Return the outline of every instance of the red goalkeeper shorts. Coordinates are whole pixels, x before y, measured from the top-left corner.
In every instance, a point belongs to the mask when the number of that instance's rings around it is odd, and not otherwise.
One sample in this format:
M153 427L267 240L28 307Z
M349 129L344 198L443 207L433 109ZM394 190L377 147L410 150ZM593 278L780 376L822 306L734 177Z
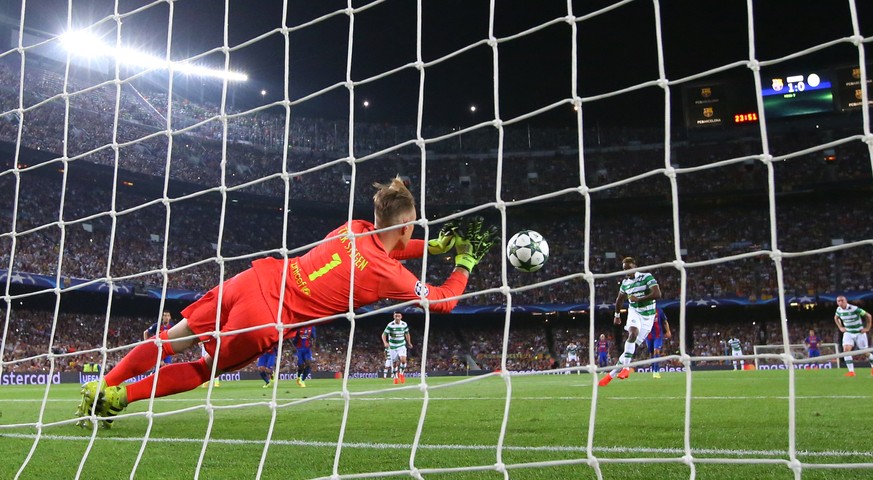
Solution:
M215 287L181 312L183 317L187 319L189 328L202 340L205 351L217 362L218 370L225 372L237 370L257 359L261 353L273 347L278 342L279 334L275 327L277 305L268 305L261 291L256 273L251 268L224 282L220 303L221 307L216 330L216 323L219 303L219 287ZM238 333L232 332L256 326L263 326L261 328ZM213 334L217 329L221 334L220 342Z

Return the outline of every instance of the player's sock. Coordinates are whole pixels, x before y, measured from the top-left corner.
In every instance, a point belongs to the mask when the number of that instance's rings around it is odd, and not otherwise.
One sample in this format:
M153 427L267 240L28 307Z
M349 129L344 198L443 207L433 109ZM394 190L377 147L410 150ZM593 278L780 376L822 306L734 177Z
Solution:
M401 363L398 370L399 375L403 375L405 374L405 370L407 366L405 363Z
M636 349L636 344L633 342L626 342L624 351L619 361L619 365L625 365L630 364L632 360Z
M654 374L658 374L660 370L659 363L660 362L654 362L652 365L652 370ZM658 358L661 356L657 355L653 355L653 358Z
M844 358L848 372L853 373L854 373L853 357L851 356L846 356L848 357L844 357Z
M120 362L105 375L105 383L110 386L115 386L119 385L128 379L144 373L154 368L158 354L158 347L152 340L137 346L124 356ZM161 358L168 355L174 355L175 353L172 349L169 342L163 342L161 349ZM166 340L166 332L161 332L161 339Z
M264 371L258 371L259 375L265 383L265 384L269 384L270 381L268 376L266 372Z
M309 378L311 372L311 368L310 366L306 366L304 369L303 373L303 377L302 377L304 381L308 378Z
M212 369L208 366L203 358L194 362L171 364L161 368L155 392L156 398L192 390L210 379ZM143 379L127 386L127 403L149 398L155 381L155 376L151 375Z

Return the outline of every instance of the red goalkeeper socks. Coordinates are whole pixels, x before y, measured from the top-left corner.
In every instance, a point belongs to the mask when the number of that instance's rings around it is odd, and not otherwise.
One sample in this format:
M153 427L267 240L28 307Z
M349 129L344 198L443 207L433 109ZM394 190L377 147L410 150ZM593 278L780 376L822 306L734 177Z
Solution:
M201 357L199 361L166 365L160 369L155 394L156 398L192 390L210 379L211 369ZM127 386L127 397L128 403L149 398L155 381L155 375L153 374L143 379Z
M155 368L158 357L158 348L155 343L149 342L138 345L132 350L114 367L105 375L106 384L110 386L115 386L119 385L128 379L144 373Z

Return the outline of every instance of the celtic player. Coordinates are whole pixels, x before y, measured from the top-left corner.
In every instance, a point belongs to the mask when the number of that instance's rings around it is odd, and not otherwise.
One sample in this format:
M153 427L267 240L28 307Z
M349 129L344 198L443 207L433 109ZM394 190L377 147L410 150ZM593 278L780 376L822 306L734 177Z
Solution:
M742 356L742 342L735 336L729 334L729 339L726 341L731 350L731 355L734 357ZM739 366L741 370L744 369L744 360L740 359L739 362ZM733 360L733 370L737 370L737 360Z
M394 378L394 384L405 383L405 370L407 363L407 345L412 349L412 345L408 325L402 319L402 314L399 312L394 312L393 317L393 321L387 325L382 334L382 339L384 347L389 348L390 352L392 365L396 364Z
M836 298L837 305L834 321L841 332L843 332L843 348L844 352L851 352L856 346L859 350L868 348L867 332L871 330L871 314L860 308L847 302L847 298L841 295ZM853 358L851 354L844 357L848 372L844 375L850 377L855 377ZM873 366L873 353L868 356ZM873 369L871 369L871 375L873 375Z
M614 324L621 325L620 311L626 299L629 303L626 329L628 336L624 350L618 361L618 366L600 380L599 385L606 386L616 375L621 379L626 379L631 371L625 366L631 362L637 346L643 343L651 330L656 316L656 299L661 297L660 288L656 280L651 274L642 272L631 273L620 283L618 295L615 304ZM627 257L622 260L623 270L633 270L637 267L635 259L631 257Z
M579 347L574 342L570 342L566 348L566 363L567 367L576 366L580 366L581 364L579 358ZM581 370L577 370L577 374L581 374Z

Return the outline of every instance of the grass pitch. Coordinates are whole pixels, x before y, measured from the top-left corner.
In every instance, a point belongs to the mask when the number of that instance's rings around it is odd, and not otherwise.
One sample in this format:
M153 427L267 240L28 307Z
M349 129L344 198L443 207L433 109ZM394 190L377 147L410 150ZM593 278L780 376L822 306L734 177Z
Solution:
M459 378L431 378L427 403L418 380L409 378L405 387L381 379L349 380L349 403L341 397L341 380L311 380L303 390L291 382L280 382L272 409L273 391L257 381L225 382L212 392L211 408L206 408L206 388L156 400L150 416L148 401L134 403L108 432L75 428L72 416L79 398L77 385L1 387L0 396L0 478L175 479L187 478L216 479L301 479L331 477L336 463L340 475L358 474L370 478L410 478L411 464L426 479L503 479L502 463L511 479L596 479L599 471L607 479L794 479L797 468L803 479L873 479L873 454L870 450L869 410L873 399L873 379L865 368L854 379L841 376L846 370L796 371L796 463L790 464L789 372L785 371L695 372L691 378L692 399L686 404L687 375L667 372L659 381L642 372L598 390L591 456L587 452L593 392L590 374L512 376L509 385L503 377L482 377L466 382ZM689 458L685 450L686 405L690 407ZM418 442L415 435L420 420L423 426ZM343 447L336 449L342 431Z

